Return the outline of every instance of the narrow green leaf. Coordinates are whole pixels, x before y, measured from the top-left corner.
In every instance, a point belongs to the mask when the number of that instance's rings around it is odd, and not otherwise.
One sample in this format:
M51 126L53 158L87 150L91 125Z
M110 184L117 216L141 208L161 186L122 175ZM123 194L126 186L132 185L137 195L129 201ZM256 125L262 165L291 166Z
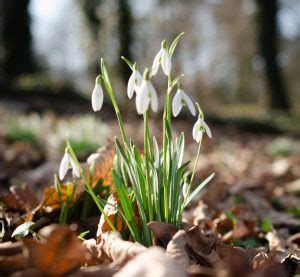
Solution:
M130 62L126 57L122 56L121 55L121 59L133 70L133 63Z
M177 145L178 161L178 168L180 168L182 163L184 152L185 142L184 133L182 132L179 138Z
M210 180L214 177L215 173L213 173L201 183L188 197L184 207L182 208L185 208L196 195L208 184Z
M91 232L88 230L87 231L81 232L78 236L79 239L84 239L85 236L89 233Z
M106 68L105 63L102 57L101 60L101 69L103 78L106 85L107 86L109 86L106 88L112 90L112 86L109 78L109 75Z
M184 32L181 33L175 38L170 47L169 52L171 56L172 56L177 45L180 39L184 34Z

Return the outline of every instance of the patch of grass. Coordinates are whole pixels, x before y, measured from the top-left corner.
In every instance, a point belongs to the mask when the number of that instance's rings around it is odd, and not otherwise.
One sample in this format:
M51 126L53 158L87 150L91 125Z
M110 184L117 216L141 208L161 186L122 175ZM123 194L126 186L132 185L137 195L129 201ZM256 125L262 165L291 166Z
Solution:
M38 138L37 137L31 130L23 128L11 128L13 129L9 129L6 135L6 138L11 142L22 141L26 141L34 143L36 143L38 142Z
M236 239L233 244L235 246L241 247L246 249L248 248L252 248L265 247L268 245L266 244L254 237L250 237L248 238L240 239Z
M72 145L74 152L76 152L79 157L84 156L88 154L96 151L99 146L99 145L94 142L90 141L86 138L77 139L71 138L69 140Z
M272 231L274 229L273 226L271 219L268 217L266 217L262 219L261 226L262 230L267 233L268 232Z

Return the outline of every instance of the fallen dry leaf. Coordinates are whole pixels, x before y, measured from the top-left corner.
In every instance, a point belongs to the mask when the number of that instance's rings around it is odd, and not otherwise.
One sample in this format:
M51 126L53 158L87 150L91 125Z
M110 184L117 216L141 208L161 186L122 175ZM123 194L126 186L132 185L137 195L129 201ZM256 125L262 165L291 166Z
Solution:
M44 234L49 232L49 235L44 239L37 241L30 239L24 239L23 242L27 250L28 263L37 270L40 274L55 275L61 275L69 272L87 263L91 259L91 255L87 249L83 247L82 243L76 236L75 232L67 227L44 227L49 229L40 232Z
M152 276L159 277L171 276L176 277L183 277L187 276L187 274L183 267L167 256L161 248L153 246L139 254L130 261L117 273L113 276L119 277L128 276L136 276L134 277L143 276L148 277Z
M105 214L108 216L111 221L111 222L115 223L116 230L121 233L123 226L123 221L118 212L118 208L120 205L119 199L116 192L113 192L109 197L105 206L104 209ZM105 219L105 218L102 213L100 219L98 226L97 235L97 237L99 237L104 233L112 230L111 228Z
M35 194L29 186L25 184L24 184L20 186L11 186L10 188L10 192L2 193L0 196L0 201L4 203L6 206L8 210L18 211L21 212L29 212L31 211L39 205L39 201Z
M124 241L121 236L120 233L111 231L109 232L103 233L101 236L101 240L100 244L101 248L108 257L114 262L119 265L126 263L127 261L131 259L138 254L146 250L146 247L136 242L135 243L127 241Z
M94 187L98 183L99 179L103 179L103 185L110 185L111 187L111 193L113 190L112 183L112 174L111 170L113 166L113 162L115 154L115 147L113 143L111 143L106 146L102 147L101 148L97 150L97 152L90 155L87 160L87 164L86 167L85 165L87 178L90 179L90 167L94 162L94 170L93 175L91 181L91 186Z
M169 242L167 246L166 253L167 256L175 260L185 268L190 264L190 259L187 250L187 235L185 231L183 230L179 230L173 237Z

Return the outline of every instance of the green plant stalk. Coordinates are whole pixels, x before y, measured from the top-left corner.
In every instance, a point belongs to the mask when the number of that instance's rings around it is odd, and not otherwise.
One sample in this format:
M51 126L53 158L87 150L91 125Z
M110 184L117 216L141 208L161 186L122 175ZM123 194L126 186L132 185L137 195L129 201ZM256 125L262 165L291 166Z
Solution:
M193 169L190 181L188 187L186 195L184 199L184 201L182 207L184 207L190 192L191 188L195 173L199 160L200 155L201 145L202 139L199 143L197 153L196 159ZM183 208L182 209L183 211Z
M72 160L73 159L80 170L81 176L83 180L88 191L92 197L101 213L102 213L105 219L113 231L117 231L107 214L105 213L103 208L100 203L98 198L94 192L92 188L87 180L86 176L84 171L80 165L76 156L68 140L67 139L68 152L71 156Z
M110 81L108 75L103 59L101 61L101 67L103 76L101 76L104 82L106 89L107 92L112 103L117 117L118 123L120 129L123 142L126 149L127 149L127 139L125 131L124 126L119 108L116 100L114 91L110 83ZM106 79L107 77L107 81Z
M146 111L144 115L144 151L145 159L146 179L147 195L149 214L149 220L152 221L153 221L153 214L152 195L152 190L150 184L150 176L149 171L150 173L149 166L149 146L148 148L149 140L149 134L148 115L148 111Z
M166 95L166 99L164 112L163 119L163 171L163 178L164 198L164 213L166 222L169 222L169 191L167 181L168 183L167 176L167 138L167 133L166 128L168 121L170 126L171 122L171 102L170 98L171 90L170 85L171 87L171 77L169 74L168 79L168 86Z

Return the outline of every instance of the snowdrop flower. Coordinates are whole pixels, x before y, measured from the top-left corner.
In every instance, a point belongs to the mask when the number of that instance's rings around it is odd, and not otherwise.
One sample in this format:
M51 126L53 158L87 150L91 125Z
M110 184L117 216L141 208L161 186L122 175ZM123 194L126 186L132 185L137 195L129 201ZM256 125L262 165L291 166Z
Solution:
M193 138L195 139L197 143L200 143L202 139L204 133L206 132L209 138L212 138L212 135L211 131L209 127L204 120L204 116L202 111L198 103L196 103L196 105L199 111L199 117L195 124L193 128Z
M92 103L92 107L95 112L100 110L102 106L103 102L103 91L101 85L101 78L99 75L96 79L94 90L93 89L91 101Z
M165 74L165 75L169 76L170 75L171 67L171 56L167 48L167 43L165 39L162 43L161 48L157 54L156 55L153 62L152 69L151 71L152 75L156 75L156 74L158 70L160 64Z
M138 70L136 64L136 62L133 67L132 73L128 81L127 90L127 94L130 99L132 98L134 91L137 93L138 87L141 85L143 78L141 74Z
M193 116L197 115L196 114L196 111L193 103L189 96L180 88L179 87L173 99L172 104L172 109L174 117L175 117L179 114L181 110L184 105L188 105L187 106Z
M144 73L143 81L142 81L141 85L138 89L138 91L136 99L136 107L138 114L142 114L145 113L148 108L149 104L151 104L151 108L155 113L158 109L158 100L157 93L155 89L150 81L150 73L148 69L146 69Z
M76 163L67 151L65 151L65 153L61 161L59 171L59 176L60 180L63 180L70 166L71 166L72 170L72 172L75 176L79 178L80 176L80 170Z

